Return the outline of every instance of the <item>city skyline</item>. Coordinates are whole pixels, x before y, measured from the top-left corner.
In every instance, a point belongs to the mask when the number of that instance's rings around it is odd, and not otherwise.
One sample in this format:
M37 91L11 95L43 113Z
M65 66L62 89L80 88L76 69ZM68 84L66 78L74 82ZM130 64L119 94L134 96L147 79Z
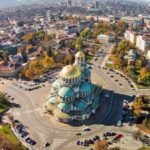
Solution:
M14 7L17 6L24 4L39 3L40 3L43 2L41 3L46 2L53 2L53 0L41 0L43 1L39 0L0 0L0 8ZM144 1L139 1L142 2L150 2L150 0L142 0ZM124 0L127 1L133 1L138 2L135 0ZM66 1L67 3L67 0L58 0L61 1ZM72 0L72 2L77 1L79 0ZM109 0L112 1L117 1L115 0ZM96 0L92 0L94 1Z

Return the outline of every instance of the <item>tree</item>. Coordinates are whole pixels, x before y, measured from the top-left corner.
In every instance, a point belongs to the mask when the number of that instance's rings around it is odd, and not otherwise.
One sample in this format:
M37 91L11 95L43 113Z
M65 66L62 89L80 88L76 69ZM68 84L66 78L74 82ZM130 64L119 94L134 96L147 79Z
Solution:
M141 68L140 72L140 76L143 77L148 71L146 67L142 67L144 68Z
M32 79L34 76L33 72L31 70L27 69L25 72L25 76L30 79Z
M134 114L138 117L140 117L142 109L143 101L142 102L142 97L136 97L133 103L133 110Z
M43 67L47 69L53 67L54 65L54 59L53 58L48 56L49 55L46 55L43 61Z
M66 55L66 56L64 60L64 62L67 66L67 64L71 64L73 59L72 55L70 54Z
M100 141L96 141L94 144L94 150L107 150L109 145L108 146L108 142L106 140L102 140Z
M143 121L144 126L147 127L150 131L150 118L146 117Z
M29 33L25 35L24 35L23 39L25 43L33 44L31 43L33 43L34 35L33 33Z
M89 29L83 29L85 30L81 31L80 36L83 38L87 38L88 32L89 34Z
M139 59L140 60L136 60L135 65L136 69L141 69L142 65L142 61Z
M9 58L9 52L8 51L4 51L2 55L2 56L4 60L8 60Z
M28 56L25 50L26 49L19 49L19 53L20 53L22 57L22 60L25 64L28 60Z
M47 54L50 58L52 55L52 50L50 46L49 45L46 49L47 50Z
M79 50L83 47L83 39L80 37L79 36L76 40L75 48Z
M138 81L138 83L142 84L146 86L149 86L150 84L150 72L147 72L149 73L145 73L143 76L139 76Z

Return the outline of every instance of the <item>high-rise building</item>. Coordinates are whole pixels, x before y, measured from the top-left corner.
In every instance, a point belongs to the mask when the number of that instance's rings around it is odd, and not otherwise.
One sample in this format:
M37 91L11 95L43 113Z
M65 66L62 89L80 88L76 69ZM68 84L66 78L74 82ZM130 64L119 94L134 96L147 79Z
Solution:
M68 1L67 5L70 7L72 6L72 2L73 1L69 0Z

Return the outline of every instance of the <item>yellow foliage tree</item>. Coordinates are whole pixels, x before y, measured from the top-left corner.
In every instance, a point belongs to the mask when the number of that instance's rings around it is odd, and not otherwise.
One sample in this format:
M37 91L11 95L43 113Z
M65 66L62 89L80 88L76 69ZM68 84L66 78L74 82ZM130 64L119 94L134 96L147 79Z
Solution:
M43 61L43 64L44 68L48 69L49 68L53 67L54 65L54 61L53 57L48 57L50 56L46 55Z
M64 60L64 63L67 64L71 64L73 59L72 55L70 54L66 55L66 56Z
M145 75L148 71L146 67L143 67L142 69L141 67L140 74L141 77Z
M30 33L26 34L23 38L24 42L26 43L30 43L30 42L32 39L34 34L33 33Z

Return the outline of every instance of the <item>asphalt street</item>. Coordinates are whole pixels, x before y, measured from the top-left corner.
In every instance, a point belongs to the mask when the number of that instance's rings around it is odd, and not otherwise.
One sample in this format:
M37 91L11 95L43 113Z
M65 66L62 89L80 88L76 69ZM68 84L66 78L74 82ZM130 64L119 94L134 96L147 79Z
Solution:
M140 91L133 91L127 82L124 78L120 77L120 75L108 70L103 69L99 66L103 65L104 60L105 61L106 57L110 50L113 45L112 44L108 45L103 46L103 53L99 55L97 61L93 61L92 70L92 81L101 85L106 89L104 93L100 98L101 104L96 114L90 121L84 122L79 126L65 126L61 124L54 122L47 117L45 115L42 111L43 107L42 107L45 103L44 97L48 94L51 86L47 82L42 88L34 90L29 92L27 91L23 91L16 87L12 86L11 81L4 84L2 88L4 92L6 92L10 95L15 98L14 102L20 105L20 108L13 108L13 112L14 118L19 120L24 126L25 124L26 129L29 133L30 137L38 143L33 147L29 145L27 146L31 149L42 150L46 149L53 150L71 150L73 145L74 149L78 149L78 147L74 144L77 139L90 137L96 134L102 134L104 131L111 130L123 133L131 133L131 129L127 127L117 129L119 128L114 127L114 123L116 123L120 116L121 112L121 108L123 99L131 98L127 96L128 94L132 95L137 93ZM86 125L91 128L91 132L87 133L83 132L83 127L84 129ZM76 132L82 132L82 136L80 138L75 135ZM44 145L47 141L51 144L50 147L45 148ZM103 95L107 94L111 97L107 98ZM121 82L122 86L119 85ZM117 78L117 82L115 81Z

